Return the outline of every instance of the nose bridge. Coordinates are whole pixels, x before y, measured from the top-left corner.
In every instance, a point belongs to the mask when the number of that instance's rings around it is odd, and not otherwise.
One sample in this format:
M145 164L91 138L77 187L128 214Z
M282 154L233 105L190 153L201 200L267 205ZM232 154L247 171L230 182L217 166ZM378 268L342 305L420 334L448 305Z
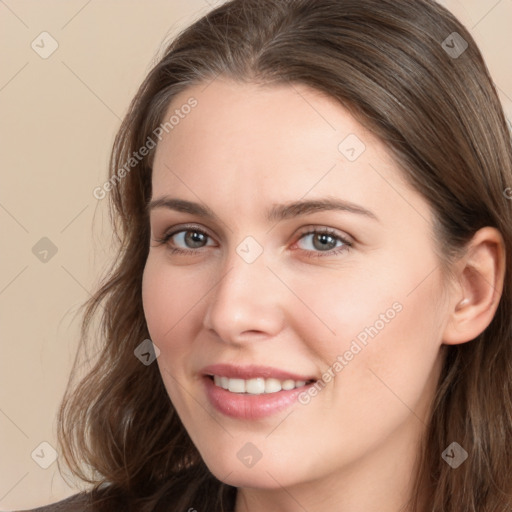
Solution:
M281 327L282 315L282 310L279 302L283 296L277 288L281 285L267 266L267 259L262 247L258 249L253 241L246 239L233 250L225 261L225 270L222 277L212 292L205 318L206 327L213 330L226 341L235 340L241 335L250 331L256 331L270 335L276 334Z

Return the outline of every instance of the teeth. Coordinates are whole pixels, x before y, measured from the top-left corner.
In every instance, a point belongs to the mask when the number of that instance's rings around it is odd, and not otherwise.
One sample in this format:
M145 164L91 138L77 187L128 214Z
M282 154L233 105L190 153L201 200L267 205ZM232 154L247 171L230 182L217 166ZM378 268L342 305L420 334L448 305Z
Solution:
M281 391L282 387L281 383L278 379L270 378L269 379L265 379L265 393L270 393L277 392Z
M213 375L215 385L234 393L263 394L274 393L283 390L290 390L307 385L305 380L296 381L289 379L283 381L273 378L254 378L246 380L237 378L230 378Z
M290 390L295 388L295 381L290 379L288 380L283 381L281 385L283 390Z
M238 379L234 378L235 379L229 379L228 388L230 392L240 393L244 393L246 390L246 381L242 379Z
M265 393L265 379L261 378L254 378L246 381L245 387L245 391L248 393L253 394L260 394Z

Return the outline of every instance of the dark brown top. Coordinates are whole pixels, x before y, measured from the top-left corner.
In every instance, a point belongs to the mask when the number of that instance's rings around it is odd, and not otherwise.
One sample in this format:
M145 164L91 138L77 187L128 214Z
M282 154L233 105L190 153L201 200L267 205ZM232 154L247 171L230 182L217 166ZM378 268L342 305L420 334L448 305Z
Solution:
M58 502L38 508L20 511L14 511L17 512L85 512L90 509L88 506L91 496L89 492L83 492L71 496Z
M192 496L196 496L202 507L196 506L197 512L218 512L218 507L211 502L210 497L219 495L218 481L210 473L205 479L197 478L194 474L183 470L177 477L169 477L167 489L163 483L159 486L150 500L145 497L137 497L135 492L121 489L110 484L102 484L98 487L80 492L58 502L32 509L18 510L13 512L138 512L142 510L154 512L186 512L195 508L187 505ZM224 510L234 511L236 498L236 488L230 486L224 493ZM143 491L147 495L154 491L147 488ZM184 508L183 503L187 503Z

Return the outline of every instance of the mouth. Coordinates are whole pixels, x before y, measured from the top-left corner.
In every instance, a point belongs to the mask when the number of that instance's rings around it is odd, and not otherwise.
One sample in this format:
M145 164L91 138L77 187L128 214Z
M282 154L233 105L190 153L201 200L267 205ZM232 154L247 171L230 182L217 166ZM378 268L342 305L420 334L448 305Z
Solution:
M271 367L249 365L243 366L216 364L202 369L201 374L206 396L213 408L225 416L242 420L257 420L268 417L293 405L298 399L300 395L319 380L311 376L297 374Z

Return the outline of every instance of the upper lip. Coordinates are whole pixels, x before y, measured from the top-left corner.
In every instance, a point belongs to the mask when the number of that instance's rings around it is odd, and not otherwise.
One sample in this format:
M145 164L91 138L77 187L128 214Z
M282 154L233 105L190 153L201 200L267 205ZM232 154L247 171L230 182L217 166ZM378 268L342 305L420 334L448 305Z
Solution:
M245 380L258 377L265 378L274 378L280 380L285 380L306 381L315 380L317 379L313 376L300 375L280 369L267 366L254 365L211 364L205 367L201 370L201 374L214 376L213 375L230 378L239 378Z

